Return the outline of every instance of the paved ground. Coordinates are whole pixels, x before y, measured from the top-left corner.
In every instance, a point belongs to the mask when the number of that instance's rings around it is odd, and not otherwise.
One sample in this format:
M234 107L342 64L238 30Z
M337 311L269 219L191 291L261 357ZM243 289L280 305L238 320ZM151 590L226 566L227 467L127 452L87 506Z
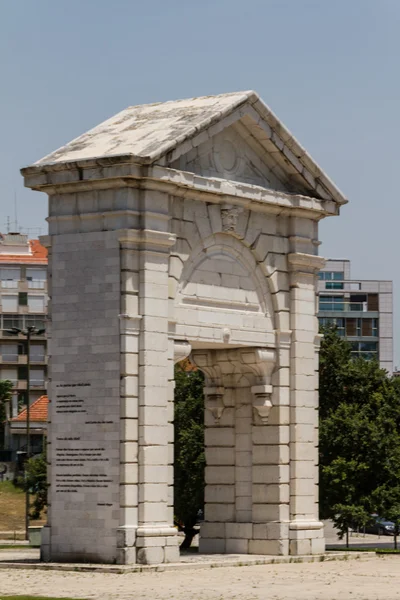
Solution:
M184 571L179 572L116 574L15 570L0 570L0 591L1 595L22 594L64 596L97 600L294 600L394 600L400 599L399 565L400 557L389 556L354 560L303 564L271 565Z

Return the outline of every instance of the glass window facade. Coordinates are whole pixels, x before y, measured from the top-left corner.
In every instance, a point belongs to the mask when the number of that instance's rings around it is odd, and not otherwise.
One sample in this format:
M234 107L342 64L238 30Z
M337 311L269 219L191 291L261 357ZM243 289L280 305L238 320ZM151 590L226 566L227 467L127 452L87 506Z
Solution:
M345 311L345 302L343 296L337 296L319 295L319 311Z
M34 326L38 329L45 329L45 314L38 315L32 314L23 315L15 314L2 314L0 317L0 329L5 330L13 328L25 329L29 326Z
M354 341L350 342L352 351L352 355L355 356L364 358L368 360L375 359L379 360L379 349L378 342Z
M325 281L343 281L344 279L344 272L336 272L323 271L319 272L319 279Z
M337 329L337 331L340 336L344 336L345 334L345 319L341 318L322 317L320 318L319 319L319 323L321 327L325 327L334 325Z

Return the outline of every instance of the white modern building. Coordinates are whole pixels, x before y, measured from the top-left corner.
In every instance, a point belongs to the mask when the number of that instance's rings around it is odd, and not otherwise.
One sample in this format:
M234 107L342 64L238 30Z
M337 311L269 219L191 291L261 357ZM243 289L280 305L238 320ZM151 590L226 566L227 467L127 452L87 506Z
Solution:
M318 288L319 300L319 309L318 314L320 325L336 324L339 335L347 339L351 345L353 354L369 359L374 358L379 360L380 366L392 374L393 370L393 288L392 281L352 279L350 272L350 261L346 259L331 259L326 261L324 268L320 271Z

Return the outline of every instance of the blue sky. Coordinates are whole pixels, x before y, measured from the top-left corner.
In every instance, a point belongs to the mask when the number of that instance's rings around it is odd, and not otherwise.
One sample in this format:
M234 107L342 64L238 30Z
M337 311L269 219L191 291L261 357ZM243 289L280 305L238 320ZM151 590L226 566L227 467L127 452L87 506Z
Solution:
M351 259L353 277L393 279L396 293L400 278L396 248L400 216L398 184L400 124L399 112L400 100L400 2L396 0L206 0L195 2L188 0L56 0L16 0L0 3L0 103L1 125L0 148L0 231L5 231L7 216L14 220L14 195L17 200L20 227L40 227L46 232L47 199L44 195L24 189L19 170L129 105L248 89L255 89L350 199L339 218L326 219L320 226L321 255ZM395 295L395 338L400 335L400 313Z

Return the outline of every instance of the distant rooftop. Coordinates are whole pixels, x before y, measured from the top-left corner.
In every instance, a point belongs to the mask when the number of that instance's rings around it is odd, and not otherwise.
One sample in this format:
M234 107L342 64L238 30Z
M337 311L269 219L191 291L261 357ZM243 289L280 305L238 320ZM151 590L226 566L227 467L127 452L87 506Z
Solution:
M30 422L47 422L48 412L48 399L47 395L43 395L34 402L32 404L30 407ZM15 417L10 420L13 422L26 422L27 418L27 409L25 408Z
M47 265L47 250L37 239L29 240L27 235L18 233L9 233L1 234L0 232L0 263L25 264L30 264Z

